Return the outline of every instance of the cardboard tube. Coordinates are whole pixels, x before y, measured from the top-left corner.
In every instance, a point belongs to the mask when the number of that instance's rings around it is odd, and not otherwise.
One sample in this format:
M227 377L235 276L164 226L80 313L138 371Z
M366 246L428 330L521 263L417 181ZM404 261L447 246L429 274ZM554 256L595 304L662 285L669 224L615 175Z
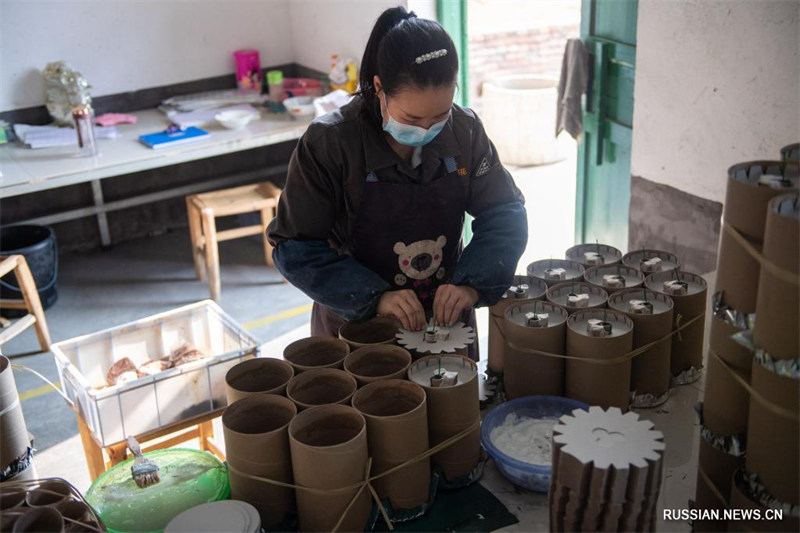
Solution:
M340 405L326 405L311 408L298 414L289 425L289 433L292 465L295 483L302 486L320 489L340 489L364 480L368 454L366 422L362 414L351 407ZM327 532L331 531L358 490L334 494L318 494L303 490L297 491L297 506L301 531L314 531ZM365 488L340 525L339 531L364 531L372 508L370 493Z
M658 258L662 260L658 271L665 271L670 270L680 266L679 258L673 253L666 251L655 249L638 249L630 252L624 255L622 259L623 264L637 270L642 271L641 264L642 259ZM643 272L643 274L648 275L653 272Z
M735 238L726 231L721 230L715 292L723 291L723 301L736 310L748 314L756 311L760 266L757 260L743 248ZM762 249L762 241L745 238L760 253Z
M439 356L426 356L412 364L408 372L409 379L423 387L427 396L429 444L432 447L459 433L477 422L480 418L478 387L477 365L465 356L451 354ZM451 482L470 474L476 466L480 458L480 429L476 429L457 443L431 457L433 464L442 470L447 480ZM458 385L438 388L431 386L429 377L438 371L440 359L442 369L458 371Z
M270 394L285 395L288 382L294 375L294 368L286 361L275 358L253 358L240 363L232 367L226 374L226 397L229 405L238 400L254 394Z
M9 358L0 355L0 414L0 462L0 469L4 469L16 459L26 453L30 442Z
M789 179L788 187L773 187L759 184L759 176L768 173L780 174L781 161L752 161L738 164L729 168L725 204L724 217L725 221L746 236L756 240L763 240L764 236L767 211L767 205L772 198L786 193L796 191L798 184L798 163L788 163L783 172L783 176Z
M404 378L412 361L409 351L401 347L393 345L373 345L356 349L345 358L344 369L355 378L359 386L378 380L387 379Z
M729 521L727 531L732 532L752 533L755 532L771 532L780 533L800 531L800 518L796 517L789 517L784 514L783 520L757 520L759 521L733 520ZM767 508L754 500L747 495L745 491L744 484L741 478L744 469L741 468L734 473L731 492L730 505L732 509L759 509L762 518L766 516Z
M714 434L724 436L732 436L745 435L747 431L750 398L748 393L720 363L714 356L710 355L707 362L705 391L703 403L703 422ZM746 371L740 369L732 368L743 380L750 382L750 368Z
M568 282L551 286L548 290L547 295L548 301L564 308L571 314L582 309L592 309L605 307L608 299L608 292L601 288L590 283L582 282ZM571 293L580 294L589 294L589 302L585 308L579 308L568 304L568 297Z
M619 263L623 257L621 251L616 248L609 245L590 243L584 243L572 247L566 250L565 256L567 260L574 261L580 263L586 268L597 265L586 260L585 252L591 252L599 253L603 260L601 264L608 265Z
M292 470L287 428L297 412L296 405L286 398L272 394L260 394L243 398L228 406L222 416L227 462L238 471L287 483L292 483ZM263 526L279 525L294 506L294 490L263 483L240 476L236 471L230 470L231 498L249 503L258 510Z
M777 276L767 268L761 268L756 313L758 318L754 328L754 339L756 346L765 350L774 358L779 359L797 358L800 353L800 336L797 331L800 320L800 287ZM765 259L782 269L795 275L795 280L800 278L800 203L797 193L774 198L770 201L767 213L766 228L763 252Z
M749 376L752 364L753 354L748 349L732 339L733 335L742 331L729 324L722 319L716 316L712 316L709 335L709 345L711 349L730 365L745 372Z
M506 371L504 375L504 383L507 399L514 399L525 396L538 395L563 396L565 376L565 360L551 357L525 353L515 348L529 348L555 354L565 354L565 340L566 322L569 315L566 309L549 302L523 302L514 304L506 310L504 318L504 328L508 341L514 348L508 345L506 355ZM546 327L527 327L526 314L533 311L548 314L548 323Z
M512 305L522 302L544 299L548 286L543 280L527 276L514 276L514 286L528 285L528 289L522 293L515 293L509 290L505 293L500 301L490 308L490 316L488 334L488 367L494 372L500 374L504 373L507 347L501 330L506 309Z
M2 491L0 491L0 510L4 511L24 505L27 491L21 488L8 488L4 487Z
M618 311L593 309L572 314L567 321L566 351L569 356L591 359L610 359L622 356L633 350L633 322L626 316ZM631 360L612 365L599 365L573 360L566 360L566 396L593 405L598 405L604 408L617 407L624 412L628 410L630 398ZM587 323L590 318L610 322L613 327L612 335L607 337L591 337L587 332Z
M54 507L71 497L72 493L71 487L63 481L53 480L41 484L35 489L28 492L25 500L27 507Z
M546 259L533 262L527 266L527 275L542 280L550 287L563 282L578 282L582 280L585 269L583 265L574 261L555 259ZM565 278L560 280L548 279L546 277L545 271L552 268L561 268L566 269Z
M342 370L326 368L307 371L292 378L287 387L287 397L297 405L299 411L318 405L337 404L349 404L350 400L357 389L357 383L354 377Z
M744 465L744 456L734 456L719 450L714 447L701 437L699 447L699 457L698 461L699 469L702 469L723 497L728 501L731 493L731 483L734 472L740 467ZM696 501L696 507L702 509L720 509L724 509L725 503L720 501L706 485L702 477L698 476L697 482L698 494ZM701 500L700 498L701 486L706 489Z
M676 376L692 367L698 370L702 369L705 331L704 320L698 320L672 337L671 350L671 375ZM707 306L707 285L704 279L696 274L681 271L680 276L689 286L687 295L668 295L673 299L675 320L673 329L704 312ZM646 287L655 292L664 293L664 282L676 279L677 275L674 270L653 274L647 277L645 283Z
M777 415L755 399L751 399L747 432L747 454L746 467L748 472L757 474L771 495L783 502L800 506L800 476L796 475L800 470L800 427L797 416L792 420ZM758 361L754 359L752 370L752 387L769 401L791 411L797 415L800 411L800 380L778 375L763 367Z
M12 532L16 533L39 532L64 532L65 524L61 515L54 507L41 507L29 510L15 521Z
M587 269L584 274L584 279L589 283L599 287L610 294L627 289L640 287L644 282L645 277L638 269L622 265L608 265L604 266L598 266ZM607 286L604 281L605 275L620 275L625 281L625 287L619 287Z
M318 336L298 340L288 345L284 351L284 359L292 365L296 374L309 370L319 368L342 368L344 359L350 352L350 348L347 343L339 339Z
M634 323L633 336L633 350L669 335L672 329L674 305L672 299L668 296L645 289L637 288L620 291L610 296L609 307L625 314ZM636 396L650 394L658 398L663 397L669 390L671 377L670 364L671 342L668 340L653 347L631 360L631 390L636 392ZM629 311L630 300L647 300L653 307L653 314L636 314Z
M396 343L396 335L401 326L400 322L391 317L383 316L379 316L363 322L352 322L343 324L339 331L339 338L347 342L353 351L354 350L365 346Z
M353 396L353 406L366 418L369 452L373 460L373 475L377 475L424 453L428 448L428 428L426 395L423 388L406 380L390 379L367 384ZM431 475L429 459L425 459L378 480L374 484L380 498L388 498L394 510L416 508L428 501Z
M57 509L63 518L74 521L84 523L91 519L91 509L86 503L76 500L69 499L64 501L57 505ZM67 521L68 527L72 530L72 522Z

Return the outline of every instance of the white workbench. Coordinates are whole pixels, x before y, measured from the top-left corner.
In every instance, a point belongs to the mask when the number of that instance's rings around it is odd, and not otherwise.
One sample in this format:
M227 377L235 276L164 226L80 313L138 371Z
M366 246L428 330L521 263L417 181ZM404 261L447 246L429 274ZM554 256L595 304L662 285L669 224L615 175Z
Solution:
M170 124L169 119L157 109L130 113L138 117L137 123L117 125L121 137L97 140L99 155L92 157L79 157L77 145L33 150L17 142L0 146L0 199L82 183L91 183L94 199L94 206L25 221L31 223L50 224L87 216L97 216L104 246L110 244L105 216L106 212L214 188L221 188L234 181L235 177L222 178L191 186L186 186L106 204L103 199L99 180L271 145L298 139L305 131L310 119L298 119L286 114L262 113L262 119L252 122L243 130L227 130L215 122L202 127L211 134L209 138L198 142L157 150L146 147L137 140L140 135L162 131Z

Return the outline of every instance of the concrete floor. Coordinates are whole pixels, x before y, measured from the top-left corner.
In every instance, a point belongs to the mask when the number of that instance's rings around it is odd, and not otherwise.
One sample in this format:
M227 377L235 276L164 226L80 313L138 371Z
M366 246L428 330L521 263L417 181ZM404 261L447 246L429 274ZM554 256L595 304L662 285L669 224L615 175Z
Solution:
M209 297L207 285L195 279L187 229L115 245L107 251L61 256L59 268L59 301L46 313L52 338L56 342L125 323ZM285 344L308 334L311 301L296 288L282 283L277 272L264 266L260 239L249 238L221 243L222 308L264 343L262 355L280 355ZM520 273L531 260L561 256L573 242L575 173L575 152L565 160L552 165L510 169L527 200L530 233L529 246L519 264ZM59 476L67 479L83 492L90 482L73 412L59 396L48 389L38 378L26 372L14 371L29 431L35 436L37 452L34 463L39 476ZM667 446L661 508L685 508L693 494L696 474L698 425L692 408L702 395L702 382L674 390L669 402L657 410L641 412L664 433ZM521 521L507 531L547 531L546 496L515 489L490 464L483 480ZM59 379L51 353L15 358L15 362L33 368L55 382ZM34 333L30 330L3 346L3 354L14 355L38 350ZM478 311L483 358L485 354L487 310ZM690 531L687 523L660 523L660 531Z

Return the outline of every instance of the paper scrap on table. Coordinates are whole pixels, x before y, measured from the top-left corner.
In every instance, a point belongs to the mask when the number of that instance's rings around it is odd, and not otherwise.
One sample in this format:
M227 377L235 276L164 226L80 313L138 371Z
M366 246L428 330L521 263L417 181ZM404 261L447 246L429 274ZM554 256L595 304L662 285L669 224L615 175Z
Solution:
M106 113L95 118L95 123L101 126L106 127L124 123L135 124L139 118L135 116L127 114L113 113Z

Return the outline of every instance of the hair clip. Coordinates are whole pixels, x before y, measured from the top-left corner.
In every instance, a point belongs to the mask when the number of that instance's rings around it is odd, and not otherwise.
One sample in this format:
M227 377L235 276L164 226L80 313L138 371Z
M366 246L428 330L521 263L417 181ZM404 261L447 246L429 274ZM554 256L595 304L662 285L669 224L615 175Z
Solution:
M415 64L420 64L429 60L439 58L447 55L447 49L442 49L435 51L418 56L415 60Z

